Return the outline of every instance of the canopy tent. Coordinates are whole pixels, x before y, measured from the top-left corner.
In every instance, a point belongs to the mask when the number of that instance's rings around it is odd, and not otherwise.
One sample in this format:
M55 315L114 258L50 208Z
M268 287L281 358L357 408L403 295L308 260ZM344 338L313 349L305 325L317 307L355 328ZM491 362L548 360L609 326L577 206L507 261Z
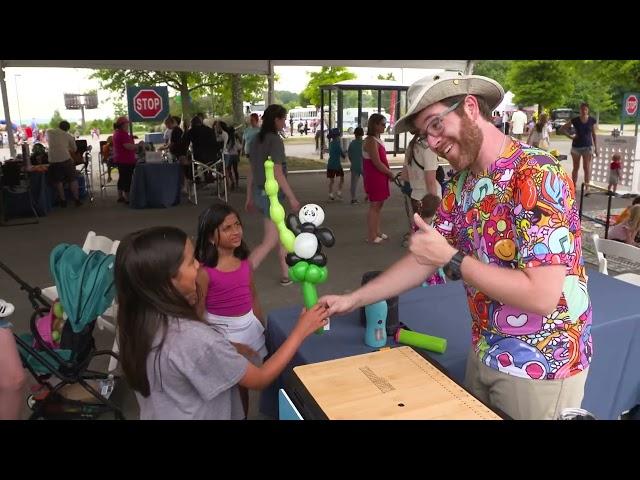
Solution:
M186 59L174 60L153 59L149 60L60 60L49 59L45 60L0 60L0 84L6 119L10 121L4 70L7 67L48 67L55 68L126 69L172 71L187 71L229 73L250 74L263 74L268 76L269 101L273 98L273 69L274 65L283 66L335 66L381 68L410 68L454 70L471 73L473 66L473 61L467 60L192 60ZM9 143L11 155L15 157L15 148L13 137L9 131Z
M464 60L189 60L185 59L177 60L50 60L0 60L0 67L25 67L90 68L125 69L179 71L213 72L226 73L255 74L267 75L271 73L273 66L335 66L381 68L406 68L439 69L465 71L469 69L472 61Z

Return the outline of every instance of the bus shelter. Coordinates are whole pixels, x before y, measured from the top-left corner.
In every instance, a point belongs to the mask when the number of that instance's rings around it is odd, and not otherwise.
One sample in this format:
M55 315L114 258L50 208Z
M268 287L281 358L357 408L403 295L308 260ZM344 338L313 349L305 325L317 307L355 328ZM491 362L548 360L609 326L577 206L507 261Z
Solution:
M348 80L329 85L320 86L320 119L321 141L320 156L322 160L326 145L326 135L331 128L338 128L342 132L343 148L354 138L353 133L356 127L361 126L366 134L368 119L374 113L379 113L387 118L387 131L381 136L388 154L404 153L407 144L410 140L407 133L393 134L393 128L397 119L404 115L407 109L407 91L409 87L398 82L389 80L370 81L366 84L356 80Z

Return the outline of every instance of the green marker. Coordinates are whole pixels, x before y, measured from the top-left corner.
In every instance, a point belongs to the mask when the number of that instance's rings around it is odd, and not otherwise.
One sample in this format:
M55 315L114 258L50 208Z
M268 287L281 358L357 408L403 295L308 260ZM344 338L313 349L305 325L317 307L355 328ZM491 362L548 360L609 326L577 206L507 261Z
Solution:
M404 329L397 329L395 336L396 343L422 348L437 353L445 353L447 346L447 340L443 338L406 330Z

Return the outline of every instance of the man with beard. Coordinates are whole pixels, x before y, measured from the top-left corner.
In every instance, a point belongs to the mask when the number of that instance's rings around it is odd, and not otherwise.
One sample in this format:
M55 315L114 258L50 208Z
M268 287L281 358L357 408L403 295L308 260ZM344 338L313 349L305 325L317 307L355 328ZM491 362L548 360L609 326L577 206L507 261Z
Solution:
M574 184L556 159L543 150L527 146L505 135L492 124L491 112L502 100L505 92L496 81L483 77L444 72L415 82L408 91L409 109L396 125L395 133L418 129L421 141L440 156L446 158L457 173L448 184L431 228L417 215L414 219L420 230L411 237L409 253L378 277L352 293L340 296L325 296L319 300L329 307L329 314L349 311L396 295L419 285L441 266L450 280L464 280L472 321L472 347L468 356L465 382L470 391L484 402L503 411L514 419L553 419L563 408L580 406L591 357L591 310L581 248L581 229L576 205Z

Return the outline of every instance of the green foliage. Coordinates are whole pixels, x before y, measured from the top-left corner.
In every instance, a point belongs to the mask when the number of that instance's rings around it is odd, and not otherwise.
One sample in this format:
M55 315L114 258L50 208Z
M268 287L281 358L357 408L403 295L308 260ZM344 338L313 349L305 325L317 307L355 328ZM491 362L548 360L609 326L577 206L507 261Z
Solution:
M507 79L507 75L513 62L509 60L485 60L476 62L473 70L473 74L487 77L495 80L502 85L505 91L509 90Z
M53 115L49 123L49 128L57 128L60 122L65 119L60 115L60 114L59 110L55 110Z
M356 75L345 67L322 67L321 72L308 72L310 79L306 87L301 94L301 98L308 99L308 101L305 105L312 104L320 108L320 86L329 85L346 80L355 79Z
M99 80L102 88L119 94L121 99L124 99L127 85L167 86L180 93L180 109L170 107L172 114L179 114L187 118L197 111L209 111L216 115L230 114L233 110L231 88L232 74L188 72L118 70L99 69L89 77ZM260 99L266 86L266 77L259 75L241 75L240 83L243 97L245 101L254 102ZM126 114L126 104L123 100L124 110L123 114L121 109L116 115Z
M293 104L292 108L299 105L302 106L306 106L299 103L300 101L300 94L288 91L280 91L276 90L274 93L274 99L275 103L283 105L286 107L289 104Z
M382 80L389 80L394 81L396 80L392 72L390 72L385 75L381 74L380 73L377 77L377 79Z
M573 88L570 94L565 98L564 102L565 106L578 110L580 103L585 101L589 103L591 112L597 112L599 113L609 111L615 108L615 103L613 96L611 81L603 72L607 68L599 61L569 61L568 64L571 70L572 80L569 82Z
M514 104L530 105L539 104L539 110L545 107L561 106L564 100L572 91L572 85L570 81L572 70L570 65L563 61L535 60L531 61L513 61L510 69L507 74L507 83L514 94Z

